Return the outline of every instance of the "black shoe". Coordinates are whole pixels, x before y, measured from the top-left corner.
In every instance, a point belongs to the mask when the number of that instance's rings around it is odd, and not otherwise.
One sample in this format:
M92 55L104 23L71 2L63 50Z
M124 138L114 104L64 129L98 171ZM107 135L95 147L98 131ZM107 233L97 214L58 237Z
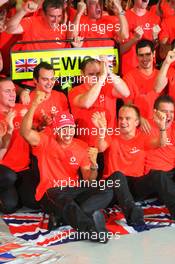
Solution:
M98 210L94 212L92 216L94 224L94 228L90 229L89 233L90 235L90 240L95 242L106 243L108 242L108 232L105 226L105 219L103 213L102 213Z
M51 213L49 216L48 227L49 228L47 228L49 232L56 229L60 226L62 225L61 219L58 217L53 214L55 213Z
M139 207L135 205L131 210L129 217L125 220L127 220L127 224L131 226L138 226L145 225L144 218L144 213L141 207Z

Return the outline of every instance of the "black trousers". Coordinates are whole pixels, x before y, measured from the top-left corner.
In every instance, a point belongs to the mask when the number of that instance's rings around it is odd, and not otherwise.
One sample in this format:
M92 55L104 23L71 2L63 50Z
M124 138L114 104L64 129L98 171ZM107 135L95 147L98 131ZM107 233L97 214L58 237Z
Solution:
M92 214L97 210L101 209L106 208L111 201L112 197L112 190L108 189L104 190L99 190L98 188L84 187L86 188L76 187L65 187L62 189L58 187L56 188L52 188L47 190L43 197L40 201L40 204L43 210L47 213L54 213L56 217L62 218L64 223L70 225L74 228L84 232L89 230L93 227L94 223L93 224Z
M34 209L39 208L39 204L35 199L35 190L38 183L38 179L34 177L33 171L30 169L22 171L17 173L9 168L3 165L0 165L0 211L4 213L12 213L16 211L19 207L23 206L23 205Z
M154 194L164 203L169 210L171 215L175 216L175 183L174 179L175 171L173 168L173 170L165 172L164 171L156 170L152 170L146 175L136 178L138 177L126 177L128 182L129 187L132 194L137 200L148 198Z
M122 210L127 220L130 218L134 208L136 207L134 199L132 194L130 191L128 184L127 179L124 174L120 173L122 172L116 171L118 172L114 172L107 180L108 186L111 185L111 181L112 181L113 193L113 198L110 206L117 203L120 207Z

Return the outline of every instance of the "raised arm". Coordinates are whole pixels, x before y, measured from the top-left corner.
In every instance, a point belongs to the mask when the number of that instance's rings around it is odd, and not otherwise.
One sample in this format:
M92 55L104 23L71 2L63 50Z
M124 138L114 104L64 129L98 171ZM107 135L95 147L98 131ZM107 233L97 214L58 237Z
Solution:
M92 118L91 119L95 127L98 128L98 148L99 152L103 152L109 147L108 143L105 138L106 138L107 125L107 121L105 116L105 112L95 112L92 116Z
M15 116L16 116L16 112L12 110L10 110L6 117L6 120L1 121L0 126L0 156L0 160L2 160L6 153L8 149L9 145L11 141L12 136L14 129L13 121Z
M22 122L20 131L22 136L23 136L28 143L33 146L37 146L39 144L40 140L40 133L32 129L33 121L34 114L39 104L43 102L45 98L45 93L41 91L37 91L36 94L36 96L33 101L31 105L31 106L28 111L25 115Z
M175 63L175 49L170 51L169 51L162 65L158 75L155 82L154 90L158 93L162 92L162 91L166 86L168 82L168 80L167 73L170 66L174 61Z
M12 34L19 34L23 33L23 29L20 23L21 23L21 21L27 13L32 13L36 11L38 7L38 6L35 2L31 1L27 1L19 11L13 16L10 19L7 23L7 27L6 32Z
M81 167L82 177L83 175L83 180L86 180L91 181L96 180L96 179L98 175L98 170L97 159L98 149L93 147L90 147L88 150L88 156L90 160L91 165L87 167Z
M119 32L116 32L119 34L120 40L123 40L128 38L129 37L129 33L128 24L127 20L125 16L125 11L123 9L121 5L121 1L119 0L109 0L109 3L108 3L111 8L112 11L113 9L114 14L119 18L120 28Z
M72 23L72 27L69 30L69 34L68 32L69 37L74 39L78 37L79 35L80 26L80 22L81 18L84 13L86 9L86 3L85 5L84 0L81 0L81 1L77 3L77 12L74 19Z
M142 37L144 33L144 32L141 26L137 26L139 27L136 27L134 31L134 35L126 42L125 43L121 43L121 49L120 47L121 54L123 54L129 51L133 45L135 45Z
M107 77L107 69L106 65L104 61L102 61L100 67L101 65L100 75L96 78L98 78L97 82L89 88L89 89L86 93L82 94L79 95L75 97L74 101L74 105L79 106L77 107L87 108L87 109L91 107L94 104L98 97L104 84Z
M153 117L156 124L159 129L160 133L159 136L160 137L156 140L153 139L153 142L152 143L154 147L161 147L166 146L167 142L166 124L166 113L162 112L158 110L154 110L154 115Z
M123 97L128 97L130 95L130 91L125 81L119 76L114 73L113 72L110 68L108 59L106 55L101 55L100 58L102 62L103 60L106 66L107 74L107 81L113 84L114 87L112 91L112 95L118 97L118 95L121 95Z
M6 23L7 11L4 9L5 10L1 11L0 16L0 32L4 32L6 29Z

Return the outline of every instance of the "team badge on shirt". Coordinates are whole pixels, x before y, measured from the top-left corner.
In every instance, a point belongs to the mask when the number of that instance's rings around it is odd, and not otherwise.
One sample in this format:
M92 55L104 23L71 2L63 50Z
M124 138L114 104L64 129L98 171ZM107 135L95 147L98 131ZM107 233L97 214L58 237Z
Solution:
M78 163L75 156L71 156L73 157L70 157L70 162L69 160L70 165L78 165Z
M134 154L141 151L139 150L141 149L136 148L138 147L133 147L130 151L129 153Z

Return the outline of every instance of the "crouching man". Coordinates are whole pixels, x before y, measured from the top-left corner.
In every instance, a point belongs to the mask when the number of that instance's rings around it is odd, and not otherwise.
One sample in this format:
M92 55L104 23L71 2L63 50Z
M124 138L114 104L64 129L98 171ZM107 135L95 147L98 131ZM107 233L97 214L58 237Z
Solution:
M100 211L100 209L107 207L112 198L112 192L108 189L101 191L97 188L92 188L89 183L97 178L97 163L96 165L97 150L93 148L88 149L88 145L80 140L74 138L75 130L75 125L73 117L69 112L59 112L53 121L53 135L48 135L44 132L38 132L32 129L33 118L38 106L45 100L46 93L38 90L29 110L24 117L21 128L21 133L22 135L32 147L33 153L37 158L40 175L40 180L36 192L36 199L40 204L44 211L57 217L61 217L64 223L70 225L79 232L88 234L88 239L103 242L107 242L107 231L105 228L105 222L103 214ZM82 175L82 181L86 182L85 186L81 187L78 174L79 168ZM106 233L105 238L101 239L101 232ZM98 236L92 236L90 235L95 232Z

